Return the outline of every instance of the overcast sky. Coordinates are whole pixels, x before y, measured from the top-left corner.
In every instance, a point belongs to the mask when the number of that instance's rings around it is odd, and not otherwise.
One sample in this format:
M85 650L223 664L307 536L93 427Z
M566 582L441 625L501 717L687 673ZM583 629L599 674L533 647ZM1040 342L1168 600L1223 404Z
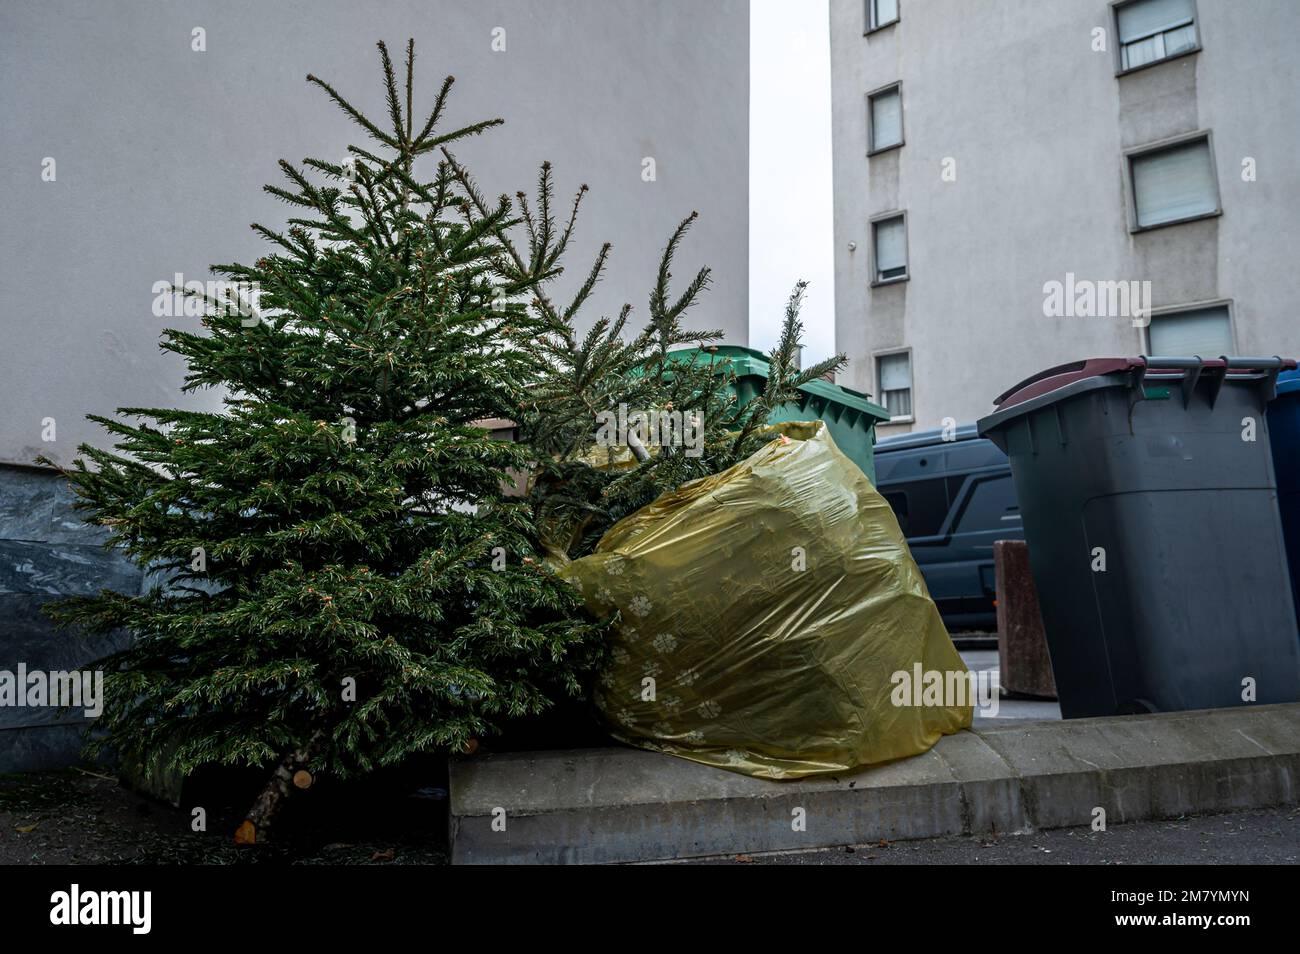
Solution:
M834 354L830 80L827 0L751 0L750 46L751 66L750 115L750 229L749 286L751 347L766 351L774 345L788 294L798 279L810 282L802 315L805 325L805 363Z

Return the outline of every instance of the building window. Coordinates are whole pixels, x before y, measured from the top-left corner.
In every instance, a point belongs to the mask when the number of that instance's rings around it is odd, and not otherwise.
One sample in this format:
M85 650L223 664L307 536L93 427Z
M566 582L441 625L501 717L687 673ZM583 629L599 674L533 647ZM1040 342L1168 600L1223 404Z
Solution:
M910 358L910 352L899 352L877 356L877 380L882 404L890 414L890 422L912 420L912 384Z
M873 285L905 280L908 276L906 230L904 214L896 214L873 222L873 268L874 272Z
M902 145L903 141L901 94L901 84L895 84L868 95L869 111L869 155Z
M1140 150L1128 155L1135 227L1139 229L1169 224L1215 214L1220 211L1218 191L1209 137L1204 135L1192 140L1180 142L1174 145Z
M1148 330L1148 355L1165 356L1215 358L1224 355L1231 355L1234 351L1228 305L1224 304L1153 315Z
M899 18L898 5L898 0L866 0L867 18L868 26L867 33L896 22Z
M1195 18L1194 0L1130 0L1115 6L1116 28L1119 41L1119 64L1121 72L1135 69L1199 49Z

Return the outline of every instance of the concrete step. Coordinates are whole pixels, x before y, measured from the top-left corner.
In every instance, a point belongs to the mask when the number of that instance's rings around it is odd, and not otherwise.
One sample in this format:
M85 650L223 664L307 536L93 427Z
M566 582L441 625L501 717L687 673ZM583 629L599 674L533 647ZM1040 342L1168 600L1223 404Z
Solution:
M1300 703L1150 715L982 726L945 738L924 755L850 774L781 782L760 780L665 755L621 747L580 750L486 755L455 761L450 771L452 863L614 863L787 850L998 831L1009 832L1092 824L1100 807L1108 824L1298 803L1300 799Z

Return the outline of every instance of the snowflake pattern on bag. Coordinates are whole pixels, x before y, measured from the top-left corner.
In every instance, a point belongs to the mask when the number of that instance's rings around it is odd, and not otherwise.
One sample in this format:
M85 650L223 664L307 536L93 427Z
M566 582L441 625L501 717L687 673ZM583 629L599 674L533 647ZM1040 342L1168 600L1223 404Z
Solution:
M730 471L682 486L609 530L593 555L573 561L561 573L581 587L594 614L608 618L621 608L609 636L610 655L594 698L615 737L626 743L763 778L793 778L906 757L928 749L938 737L970 724L970 708L904 709L890 704L890 673L921 661L937 671L963 670L890 508L858 468L835 448L823 424L791 424L802 435L784 445L775 441ZM655 698L647 698L646 678L655 679Z

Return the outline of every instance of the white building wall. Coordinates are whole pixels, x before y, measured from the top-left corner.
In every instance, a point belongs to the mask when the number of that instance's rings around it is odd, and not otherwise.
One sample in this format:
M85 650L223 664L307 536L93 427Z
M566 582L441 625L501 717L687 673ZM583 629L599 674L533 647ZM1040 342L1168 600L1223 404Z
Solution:
M558 197L565 205L582 182L591 185L569 266L582 274L603 240L615 244L611 267L587 313L589 321L629 300L642 318L661 247L679 220L695 209L701 214L676 264L683 281L703 263L714 268L714 284L692 316L698 327L725 329L728 343L748 343L748 6L741 0L439 0L99 0L8 0L0 6L0 394L0 463L28 464L40 453L67 464L79 442L103 440L85 413L109 414L120 405L215 407L217 395L179 396L183 363L158 351L158 334L168 321L151 314L152 285L176 274L206 279L208 264L252 260L266 248L247 223L282 224L288 208L260 190L280 178L277 159L340 158L363 134L304 76L318 74L373 117L386 115L375 42L383 38L398 59L410 35L417 42L418 103L430 104L445 74L458 77L446 121L451 126L501 115L507 125L458 150L489 195L532 189L542 160L555 163ZM43 158L56 159L57 181L41 181ZM206 30L206 53L190 49L194 28ZM41 439L45 418L56 420L55 442ZM655 181L642 179L644 158L655 158ZM505 51L493 50L494 29L504 29Z
M991 411L993 397L1031 373L1080 357L1144 353L1146 335L1123 318L1045 318L1043 285L1069 273L1091 280L1151 280L1154 307L1229 300L1238 354L1300 354L1300 267L1300 110L1294 105L1300 77L1293 46L1300 33L1300 5L1289 0L1196 0L1201 51L1117 78L1110 4L1101 0L900 0L899 22L864 37L864 0L831 0L837 347L852 358L841 383L875 393L874 353L906 347L912 349L914 421L881 428L881 434L939 426L946 416L965 424ZM1133 234L1129 229L1124 149L1197 130L1211 130L1223 214L1216 217ZM870 217L896 208L907 211L910 281L871 289L869 271ZM866 92L902 81L905 145L867 158ZM1257 180L1242 181L1242 158L1256 159ZM941 179L945 157L955 161L956 181ZM1106 51L1093 51L1095 28L1105 30Z

